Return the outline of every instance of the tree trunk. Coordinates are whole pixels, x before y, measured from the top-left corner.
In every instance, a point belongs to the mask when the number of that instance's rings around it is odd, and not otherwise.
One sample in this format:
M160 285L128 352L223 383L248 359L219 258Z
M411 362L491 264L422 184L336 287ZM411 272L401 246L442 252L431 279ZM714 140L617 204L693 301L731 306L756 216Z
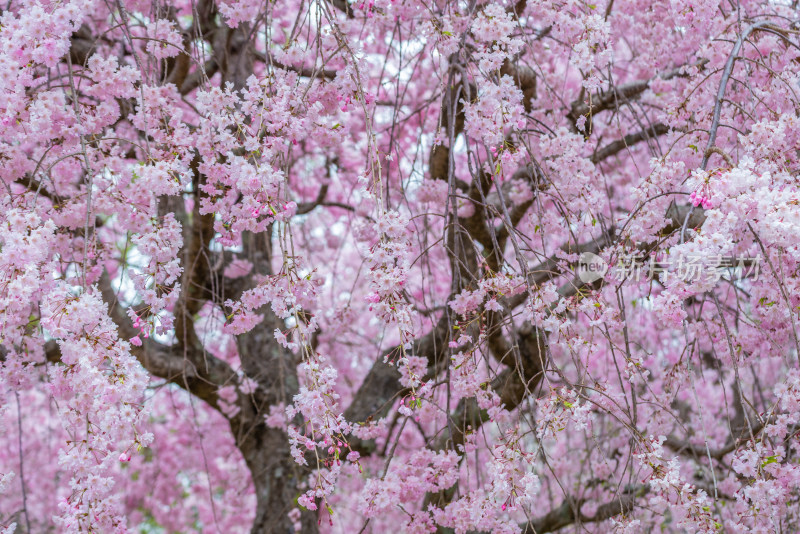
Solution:
M295 462L289 452L288 436L282 431L270 428L261 423L254 428L239 445L252 476L256 494L256 516L251 530L252 534L295 534L294 522L288 515L293 508L299 508L295 501L302 491L297 487L307 470ZM314 512L303 511L300 516L301 527L299 533L318 533L317 516Z

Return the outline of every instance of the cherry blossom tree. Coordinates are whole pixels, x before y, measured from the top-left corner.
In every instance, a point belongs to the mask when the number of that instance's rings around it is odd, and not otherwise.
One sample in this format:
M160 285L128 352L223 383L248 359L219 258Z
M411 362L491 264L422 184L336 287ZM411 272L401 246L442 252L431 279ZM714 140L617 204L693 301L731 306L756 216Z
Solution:
M797 532L800 528L800 186L800 15L796 1L784 0L521 0L514 2L375 0L260 1L245 0L8 0L0 6L0 513L0 532L291 533Z

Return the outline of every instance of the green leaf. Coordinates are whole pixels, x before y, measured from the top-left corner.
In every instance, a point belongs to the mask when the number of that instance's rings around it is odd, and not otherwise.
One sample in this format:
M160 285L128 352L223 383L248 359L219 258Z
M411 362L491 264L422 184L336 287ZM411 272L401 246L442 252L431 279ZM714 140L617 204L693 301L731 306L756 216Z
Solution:
M777 463L777 461L778 461L776 456L769 456L762 464L762 468L772 463Z

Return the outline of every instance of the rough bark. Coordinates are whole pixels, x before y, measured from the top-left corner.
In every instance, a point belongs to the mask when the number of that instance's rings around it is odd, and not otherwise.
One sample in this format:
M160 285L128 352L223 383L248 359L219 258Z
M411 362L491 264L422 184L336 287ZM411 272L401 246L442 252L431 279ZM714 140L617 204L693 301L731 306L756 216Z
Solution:
M296 506L295 501L301 493L297 486L308 472L296 463L289 453L288 437L283 431L270 428L260 422L244 432L233 423L232 428L235 434L244 436L236 442L252 475L256 496L256 516L251 530L251 534L295 534L294 526L288 514ZM314 513L302 512L300 519L303 533L316 533L319 527Z

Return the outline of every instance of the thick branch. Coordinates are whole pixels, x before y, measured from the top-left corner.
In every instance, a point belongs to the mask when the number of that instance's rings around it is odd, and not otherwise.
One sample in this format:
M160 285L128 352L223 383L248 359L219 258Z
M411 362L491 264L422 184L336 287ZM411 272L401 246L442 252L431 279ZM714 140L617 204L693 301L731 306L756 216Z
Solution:
M530 392L536 388L542 379L545 366L546 352L546 333L526 324L519 331L517 342L518 351L508 352L504 362L510 366L498 374L491 383L491 389L496 393L507 410L512 410L518 406ZM480 409L475 398L461 400L451 417L454 434L450 435L448 429L433 448L439 450L462 445L468 432L476 430L489 419L488 412ZM516 361L516 352L520 360Z
M346 14L347 18L354 18L354 12L347 0L331 0L331 4L336 8Z
M14 183L24 186L25 188L34 193L42 196L57 204L56 196L43 186L43 184L26 174L24 177L17 179Z
M225 362L206 352L198 345L184 345L180 343L173 346L166 346L150 339L145 339L141 347L132 347L132 353L150 374L176 384L203 400L213 407L219 410L217 390L221 387L237 383L236 372ZM138 329L134 328L123 308L118 303L117 297L111 286L111 279L104 272L99 284L105 302L110 305L109 315L117 326L121 339L130 339L139 334Z
M592 163L596 164L642 141L658 136L666 134L670 131L670 127L662 123L657 123L650 128L631 134L627 135L623 138L610 143L599 149L592 155L591 159Z
M71 62L76 65L86 66L89 57L96 52L96 40L93 36L90 27L84 24L72 35L69 53Z
M182 95L186 95L204 84L207 80L215 75L219 69L219 65L216 60L212 58L206 61L203 68L198 68L187 76L179 87L180 92Z
M599 506L593 516L586 516L579 511L584 501L570 498L565 499L560 506L544 515L534 519L529 523L521 525L522 531L527 534L542 534L555 531L575 523L592 523L606 520L621 514L629 514L633 509L637 495L633 493L628 493ZM643 493L647 489L643 487L637 493Z
M573 127L577 131L577 121L581 116L585 116L587 120L585 127L585 132L591 132L591 124L592 116L603 111L616 108L620 103L637 97L643 93L648 87L653 78L643 80L639 80L619 85L592 97L587 103L577 100L572 103L568 117ZM684 75L684 66L656 76L666 80ZM699 61L695 66L704 66L707 60Z
M184 244L182 251L182 262L184 269L181 281L181 294L174 311L176 319L175 325L176 337L180 342L187 343L194 337L193 318L212 294L211 260L208 245L215 234L214 227L214 214L200 214L201 196L206 195L202 191L205 178L198 170L199 155L192 160L193 186L195 197L191 219L187 217L182 197L169 197L162 205L169 212L175 213L179 218L183 228Z
M391 363L384 363L382 356L373 365L344 413L346 420L356 424L367 423L385 417L394 401L405 389L399 382L401 376L396 366ZM440 318L434 329L414 343L411 354L428 358L428 367L434 370L441 366L445 359L450 337L450 323L446 314ZM374 451L374 444L353 438L350 441L352 447L362 453L370 453ZM384 356L390 359L397 356L396 349Z
M526 112L532 112L532 100L536 98L537 84L537 80L535 72L529 67L522 65L512 63L509 59L506 59L501 67L500 72L501 75L507 75L512 78L523 94L523 105Z
M710 455L712 459L720 460L728 454L736 450L739 446L750 438L750 429L742 429L736 437L731 436L728 440L726 444L718 448L711 448L707 451L705 445L691 443L687 440L681 440L675 436L671 435L666 438L664 444L677 453L697 457L706 458ZM752 431L754 436L760 434L768 422L759 422L753 426Z

